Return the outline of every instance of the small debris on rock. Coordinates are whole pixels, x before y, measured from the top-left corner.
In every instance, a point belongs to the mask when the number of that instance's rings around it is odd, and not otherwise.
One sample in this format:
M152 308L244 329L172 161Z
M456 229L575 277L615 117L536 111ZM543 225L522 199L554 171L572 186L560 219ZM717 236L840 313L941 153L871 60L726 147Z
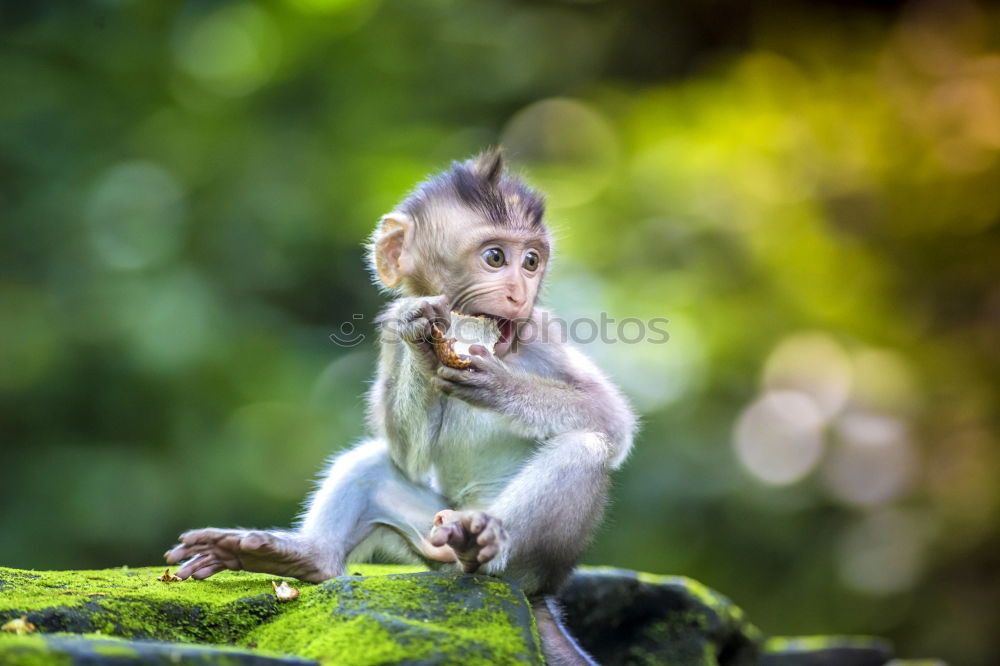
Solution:
M23 616L9 621L0 628L5 632L14 633L18 635L23 635L35 632L37 628L35 625L27 620L27 616Z
M272 581L272 586L277 599L282 602L294 600L298 598L300 593L298 589L292 587L286 582L281 582L279 586L278 582Z
M171 573L169 568L167 568L164 574L156 579L157 580L163 582L181 582L183 579Z

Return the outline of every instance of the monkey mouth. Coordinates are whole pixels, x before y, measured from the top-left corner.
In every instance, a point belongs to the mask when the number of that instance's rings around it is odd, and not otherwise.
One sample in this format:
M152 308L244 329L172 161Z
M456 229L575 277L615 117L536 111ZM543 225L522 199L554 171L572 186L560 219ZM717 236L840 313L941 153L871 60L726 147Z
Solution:
M489 313L481 312L472 315L486 317L491 319L496 323L499 330L500 336L494 348L494 353L498 356L504 355L510 348L511 344L515 337L516 333L516 324L514 320Z

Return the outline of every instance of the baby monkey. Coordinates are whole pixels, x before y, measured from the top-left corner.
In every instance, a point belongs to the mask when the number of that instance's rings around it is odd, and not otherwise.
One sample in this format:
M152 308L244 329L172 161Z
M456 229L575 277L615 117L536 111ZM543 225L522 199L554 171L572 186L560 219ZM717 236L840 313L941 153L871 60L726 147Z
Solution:
M516 580L532 601L547 661L558 664L593 663L561 626L552 599L591 539L606 501L610 472L620 465L631 447L636 419L619 390L578 350L566 342L557 323L535 303L552 253L552 240L545 223L542 197L505 171L501 153L495 149L424 181L392 212L382 217L368 244L371 269L382 286L398 296L381 315L380 355L376 379L368 396L368 420L373 436L333 459L293 531L203 528L185 533L166 555L167 563L186 561L176 575L203 579L225 569L246 569L318 582L344 574L346 562L366 560L376 553L402 559L419 558L431 566L483 572ZM500 334L493 351L474 345L469 369L443 366L433 349L434 327L448 328L452 312L493 318Z

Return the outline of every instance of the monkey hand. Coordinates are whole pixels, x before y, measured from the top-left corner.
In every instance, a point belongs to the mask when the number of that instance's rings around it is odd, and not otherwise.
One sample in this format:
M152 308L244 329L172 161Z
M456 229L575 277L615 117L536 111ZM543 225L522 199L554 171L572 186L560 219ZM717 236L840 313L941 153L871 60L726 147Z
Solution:
M461 565L465 573L474 573L481 565L495 558L506 538L506 534L499 519L480 511L465 511L443 510L435 515L432 528L427 540L435 552L434 559L449 561L448 547Z
M436 324L446 330L450 326L451 318L450 304L444 295L409 299L394 315L393 319L384 323L417 353L426 368L431 370L437 366L438 362L433 349L433 328Z
M472 366L468 369L455 369L442 365L438 368L432 382L445 395L455 397L475 406L498 410L502 410L505 400L509 399L516 380L509 367L479 344L470 347Z

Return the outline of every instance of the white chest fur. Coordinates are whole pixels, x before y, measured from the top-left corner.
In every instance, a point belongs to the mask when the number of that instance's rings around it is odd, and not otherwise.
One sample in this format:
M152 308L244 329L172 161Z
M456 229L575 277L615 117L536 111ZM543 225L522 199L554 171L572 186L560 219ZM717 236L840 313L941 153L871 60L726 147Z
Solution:
M488 504L518 470L536 443L516 433L507 418L489 410L478 408L456 399L443 398L441 428L430 442L431 480L436 489L457 504L456 508L481 508Z

